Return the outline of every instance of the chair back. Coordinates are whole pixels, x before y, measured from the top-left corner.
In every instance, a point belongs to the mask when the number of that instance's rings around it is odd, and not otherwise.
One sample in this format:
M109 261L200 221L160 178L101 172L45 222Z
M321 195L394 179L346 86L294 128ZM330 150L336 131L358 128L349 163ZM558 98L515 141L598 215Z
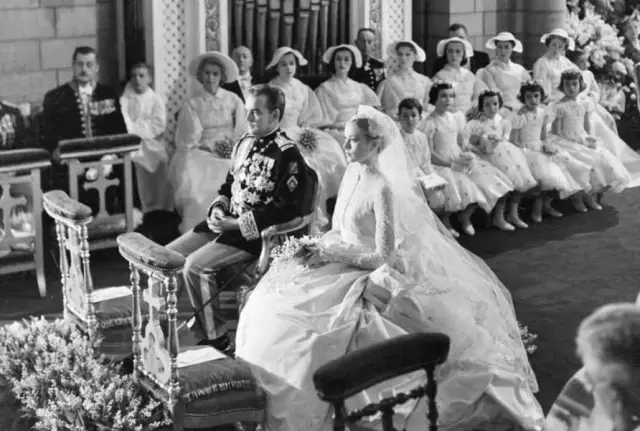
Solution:
M92 335L96 327L96 316L92 298L94 287L90 267L90 254L88 240L88 226L92 219L92 212L90 208L69 197L64 191L54 190L45 193L43 197L44 208L47 214L54 219L57 240L59 248L59 264L63 296L63 307L65 319L75 318L79 320Z
M633 70L633 77L635 85L635 88L636 100L640 100L639 98L640 96L640 62L634 65ZM640 111L640 102L638 105L637 103L637 107Z
M335 412L334 431L343 431L348 424L353 424L366 417L382 414L383 431L393 431L394 408L412 399L420 399L426 395L429 409L428 413L429 431L436 431L438 415L436 403L437 386L434 375L436 366L445 362L449 353L450 341L448 336L438 333L416 333L387 340L349 353L321 367L314 373L313 381L321 399L333 405ZM400 393L376 403L370 404L359 410L347 414L345 407L345 400L354 395L381 382L419 370L424 370L428 376L426 385L417 387L409 393Z
M185 257L158 244L138 233L126 233L117 237L120 254L130 263L130 281L133 297L133 341L134 373L147 388L160 395L163 400L172 406L177 402L180 390L178 380L177 356L180 350L177 323L177 279L185 265ZM141 275L148 288L141 294ZM166 315L166 337L161 324L161 313L164 327L164 318ZM148 309L148 316L141 315L143 309ZM147 323L142 334L143 317ZM142 300L146 303L143 308Z

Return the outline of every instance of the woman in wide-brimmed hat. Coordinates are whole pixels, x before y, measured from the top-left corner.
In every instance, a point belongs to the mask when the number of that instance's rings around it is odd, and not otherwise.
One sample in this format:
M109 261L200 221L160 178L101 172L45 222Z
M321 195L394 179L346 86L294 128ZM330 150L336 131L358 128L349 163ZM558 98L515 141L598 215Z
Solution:
M471 110L480 92L486 88L483 82L478 79L475 74L462 65L474 54L473 48L469 42L458 37L452 37L440 41L436 49L438 57L446 57L446 65L434 76L434 80L449 82L453 84L455 91L454 109L465 114Z
M176 152L171 161L170 176L175 195L176 208L182 219L180 230L184 233L206 218L207 209L218 193L218 189L224 181L229 170L231 149L236 140L246 132L246 112L241 99L235 94L220 87L223 83L236 81L239 74L237 66L231 58L219 52L214 51L202 54L191 61L188 67L188 73L198 81L199 87L195 96L188 99L180 112L175 136Z
M280 47L275 52L271 61L267 67L267 71L274 71L276 76L271 80L270 84L281 88L286 98L286 106L280 124L282 128L289 137L296 142L303 156L309 165L315 170L318 175L320 186L316 220L311 227L312 233L321 233L329 228L330 215L327 206L327 199L335 199L347 164L346 158L340 142L336 141L331 135L317 128L326 123L321 105L316 95L310 88L295 77L298 67L307 65L308 62L301 52L289 47Z
M344 141L344 127L348 120L356 113L358 106L364 105L380 107L381 103L379 98L371 88L350 78L350 74L356 69L361 67L363 62L361 53L357 47L347 44L329 47L322 57L323 63L327 64L333 73L332 77L324 82L315 90L322 107L326 123L324 129L340 142Z
M566 50L575 50L575 42L564 29L558 28L542 35L540 41L547 46L547 52L534 63L533 70L533 78L537 81L541 83L548 97L547 102L551 103L558 100L563 97L563 93L557 88L560 82L560 77L563 71L577 68L577 66L566 57Z
M415 62L422 62L426 61L426 54L424 50L414 42L409 40L402 40L391 43L387 48L387 57L386 62L397 61L397 71L382 82L379 89L383 111L393 118L398 118L398 106L401 101L406 98L414 98L421 102L425 115L430 112L429 105L429 91L432 85L431 79L426 76L414 71L413 66Z
M499 89L501 91L504 103L500 113L503 117L507 118L521 107L522 103L518 100L518 96L522 83L529 81L531 77L528 71L521 65L511 61L511 56L513 52L522 53L523 49L522 43L510 32L501 32L489 40L486 44L486 48L495 51L495 58L488 66L477 71L477 76L487 87Z

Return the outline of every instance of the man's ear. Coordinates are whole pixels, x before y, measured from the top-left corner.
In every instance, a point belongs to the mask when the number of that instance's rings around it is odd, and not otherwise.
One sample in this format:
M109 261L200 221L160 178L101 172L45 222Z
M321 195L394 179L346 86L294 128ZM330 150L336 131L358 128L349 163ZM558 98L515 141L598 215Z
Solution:
M273 120L279 122L280 120L281 114L281 110L278 108L274 109L272 112L273 116L274 114Z

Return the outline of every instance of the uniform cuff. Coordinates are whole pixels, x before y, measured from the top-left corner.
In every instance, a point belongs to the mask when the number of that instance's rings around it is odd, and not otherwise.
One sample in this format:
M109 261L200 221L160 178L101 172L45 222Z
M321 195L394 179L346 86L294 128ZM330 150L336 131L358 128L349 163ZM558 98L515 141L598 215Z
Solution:
M213 208L217 207L221 207L225 212L229 212L230 206L230 200L227 196L220 195L214 200L209 209L209 214Z
M244 213L239 217L238 222L240 229L241 233L245 239L249 241L259 239L260 237L260 233L252 211L247 211L249 212Z

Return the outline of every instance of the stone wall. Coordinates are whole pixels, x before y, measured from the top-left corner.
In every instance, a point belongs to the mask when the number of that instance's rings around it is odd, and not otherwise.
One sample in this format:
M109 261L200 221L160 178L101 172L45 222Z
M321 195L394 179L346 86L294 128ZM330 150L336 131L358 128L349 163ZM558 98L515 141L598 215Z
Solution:
M0 0L0 98L15 103L39 103L47 91L69 80L71 76L71 58L74 48L79 45L89 45L98 49L101 60L101 75L103 80L110 84L117 82L117 44L115 44L115 2L111 0Z

